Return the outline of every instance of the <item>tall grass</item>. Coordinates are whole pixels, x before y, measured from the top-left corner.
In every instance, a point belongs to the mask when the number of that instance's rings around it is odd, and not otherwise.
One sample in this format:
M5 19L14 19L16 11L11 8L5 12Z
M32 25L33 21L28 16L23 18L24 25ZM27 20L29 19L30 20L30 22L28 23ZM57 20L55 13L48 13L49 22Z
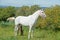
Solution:
M0 22L0 40L27 40L28 34L28 27L23 26L25 27L23 27L24 33L24 35L22 36L18 34L15 38L14 35L14 23L10 22L11 23L7 22L5 22L7 23L2 25ZM43 28L42 29L38 28L34 28L34 32L33 36L34 34L33 38L30 39L33 40L60 40L60 31L55 32L55 31L51 29L47 29ZM2 26L3 26L3 27L2 28ZM5 27L6 26L8 27Z

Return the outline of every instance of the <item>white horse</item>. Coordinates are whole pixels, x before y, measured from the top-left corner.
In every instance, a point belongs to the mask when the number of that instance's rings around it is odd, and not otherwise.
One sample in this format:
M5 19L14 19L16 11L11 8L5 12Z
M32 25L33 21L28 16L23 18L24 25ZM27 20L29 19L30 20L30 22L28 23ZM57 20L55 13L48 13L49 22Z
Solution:
M32 27L35 23L39 16L41 16L43 18L47 17L46 16L46 15L43 10L37 10L36 12L29 16L20 16L16 17L15 22L15 30L14 28L15 32L15 37L17 35L17 31L18 29L17 25L20 24L25 26L29 26L29 31L28 36L28 40L30 39L30 36L33 37L33 34L32 35L31 32L33 33L33 30Z

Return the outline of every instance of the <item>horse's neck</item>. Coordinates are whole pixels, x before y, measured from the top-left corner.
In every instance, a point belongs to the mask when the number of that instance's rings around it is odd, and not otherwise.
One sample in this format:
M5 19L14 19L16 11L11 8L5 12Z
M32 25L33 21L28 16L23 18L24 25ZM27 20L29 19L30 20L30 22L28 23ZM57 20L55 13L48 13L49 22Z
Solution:
M31 18L34 18L35 22L37 20L39 16L38 13L34 13L32 16L34 17Z

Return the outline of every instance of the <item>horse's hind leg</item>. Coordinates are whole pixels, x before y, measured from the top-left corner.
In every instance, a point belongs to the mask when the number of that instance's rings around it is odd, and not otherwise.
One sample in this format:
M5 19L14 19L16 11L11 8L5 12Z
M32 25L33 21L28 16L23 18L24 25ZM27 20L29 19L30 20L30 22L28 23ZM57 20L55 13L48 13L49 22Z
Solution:
M22 26L20 23L19 26L18 31L22 32L21 33L21 35L23 35L23 31Z
M14 32L15 36L17 36L17 32L18 28L16 24L15 27Z
M23 31L22 26L21 24L21 35L23 35Z

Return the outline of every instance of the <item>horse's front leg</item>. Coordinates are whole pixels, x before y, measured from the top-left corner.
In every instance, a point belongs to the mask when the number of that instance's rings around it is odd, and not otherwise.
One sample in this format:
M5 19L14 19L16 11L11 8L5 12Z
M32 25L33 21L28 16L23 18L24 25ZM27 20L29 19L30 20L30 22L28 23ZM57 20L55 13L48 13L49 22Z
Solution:
M31 33L31 38L33 38L33 32L34 28L32 26Z
M28 40L30 39L30 35L32 27L33 26L29 26L29 31L28 36Z
M14 32L15 36L17 36L17 33L18 29L17 25L15 25Z

